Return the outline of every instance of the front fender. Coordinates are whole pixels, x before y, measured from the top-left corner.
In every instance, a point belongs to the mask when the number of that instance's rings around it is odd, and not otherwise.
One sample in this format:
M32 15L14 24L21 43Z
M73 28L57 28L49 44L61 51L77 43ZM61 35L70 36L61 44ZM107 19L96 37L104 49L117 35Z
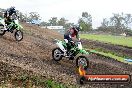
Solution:
M20 30L24 28L19 24L17 24L17 30Z

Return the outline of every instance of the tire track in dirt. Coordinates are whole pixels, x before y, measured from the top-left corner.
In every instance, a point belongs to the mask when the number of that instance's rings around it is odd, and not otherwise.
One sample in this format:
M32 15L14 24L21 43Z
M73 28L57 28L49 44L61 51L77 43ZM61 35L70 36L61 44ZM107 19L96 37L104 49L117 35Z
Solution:
M48 50L54 49L53 48L53 44L51 42L47 41L43 38L43 40L35 37L32 37L31 35L30 40L29 38L27 43L26 40L27 42L27 39L26 39L19 43L15 43L14 41L14 43L9 40L5 38L1 39L1 42L0 47L4 48L2 49L0 49L1 54L0 55L3 56L2 59L7 62L9 61L9 63L13 63L13 65L19 66L23 68L31 69L33 71L38 72L42 74L44 74L48 76L52 76L49 78L55 79L64 83L66 83L60 80L68 81L70 78L71 77L61 77L61 75L65 75L66 70L65 72L53 64L54 65L50 64L49 65L49 61L52 61L49 58L49 54L47 53L52 52ZM69 83L73 83L74 82L70 82L69 80ZM29 37L27 36L26 36L27 38ZM31 47L31 48L28 47L32 46ZM45 63L47 62L48 64ZM4 37L6 37L5 35ZM9 43L10 41L10 45ZM72 76L71 74L70 76ZM5 39L7 40L4 40ZM33 41L30 41L31 40ZM55 70L52 70L53 69ZM35 71L36 70L38 71ZM46 71L48 72L45 72ZM60 77L57 77L58 76Z

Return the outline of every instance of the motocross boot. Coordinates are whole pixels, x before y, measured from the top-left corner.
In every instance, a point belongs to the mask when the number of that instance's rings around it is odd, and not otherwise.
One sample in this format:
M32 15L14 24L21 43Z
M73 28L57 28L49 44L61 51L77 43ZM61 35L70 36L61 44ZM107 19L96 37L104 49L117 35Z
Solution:
M69 60L74 60L74 51L70 50L68 53L69 57Z
M10 25L7 25L7 30L12 33L13 33L13 28L12 24L8 24Z

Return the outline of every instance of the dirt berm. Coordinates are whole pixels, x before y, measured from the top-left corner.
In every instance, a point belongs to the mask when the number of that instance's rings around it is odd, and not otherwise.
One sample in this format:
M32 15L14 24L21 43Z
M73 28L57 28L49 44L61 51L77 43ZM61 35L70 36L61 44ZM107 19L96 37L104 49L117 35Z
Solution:
M34 25L22 23L22 24L24 28L24 38L21 42L17 42L15 41L13 36L9 33L7 33L2 37L0 37L0 63L5 63L12 67L14 66L14 70L17 67L27 71L27 70L33 73L44 76L47 78L49 78L62 83L69 85L76 85L77 87L86 88L131 88L132 86L132 82L129 84L88 84L81 86L78 84L77 83L78 80L76 80L78 75L78 71L75 65L75 61L71 61L64 59L58 63L53 61L51 56L51 52L54 47L56 47L54 43L53 45L53 39L57 38L58 39L63 39L63 36L52 30L44 29ZM88 72L88 74L131 74L132 76L132 65L125 64L114 60L110 58L105 57L98 55L91 55L89 56L90 62L90 66ZM9 71L13 71L9 68L7 68L3 66L4 67L0 66L3 70L1 70L1 73L6 73L7 75Z

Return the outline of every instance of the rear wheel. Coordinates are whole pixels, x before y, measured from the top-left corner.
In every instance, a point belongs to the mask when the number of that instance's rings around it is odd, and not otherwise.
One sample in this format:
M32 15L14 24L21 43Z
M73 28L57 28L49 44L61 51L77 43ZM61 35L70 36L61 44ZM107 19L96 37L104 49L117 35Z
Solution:
M52 54L53 60L58 61L60 61L62 59L63 55L63 51L59 48L56 48L52 50Z
M3 36L4 35L6 31L4 29L3 31L4 27L3 25L0 25L0 36Z
M85 77L80 77L79 83L82 85L85 84L86 80Z
M77 57L76 61L76 65L77 67L81 66L85 69L83 70L87 70L89 66L89 61L87 57L83 56L78 56L80 57Z
M23 32L21 30L17 30L14 35L16 40L17 41L21 41L23 38Z

